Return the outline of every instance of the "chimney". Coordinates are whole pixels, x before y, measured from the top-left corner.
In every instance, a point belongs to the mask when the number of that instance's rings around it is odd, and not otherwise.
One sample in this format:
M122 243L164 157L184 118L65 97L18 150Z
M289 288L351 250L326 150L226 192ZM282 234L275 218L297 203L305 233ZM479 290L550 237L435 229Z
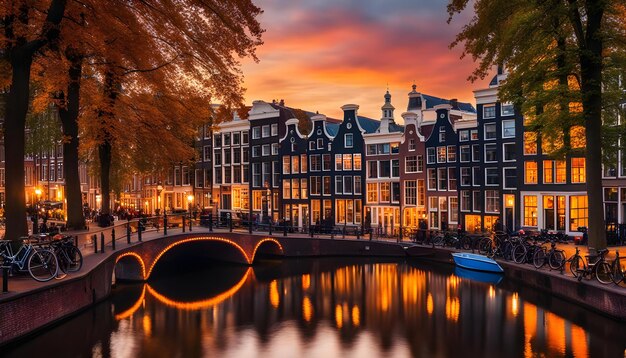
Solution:
M451 105L453 109L458 109L458 99L456 98L452 98L454 99L450 99L450 105Z
M284 99L280 99L279 105L281 106L285 106L285 104Z

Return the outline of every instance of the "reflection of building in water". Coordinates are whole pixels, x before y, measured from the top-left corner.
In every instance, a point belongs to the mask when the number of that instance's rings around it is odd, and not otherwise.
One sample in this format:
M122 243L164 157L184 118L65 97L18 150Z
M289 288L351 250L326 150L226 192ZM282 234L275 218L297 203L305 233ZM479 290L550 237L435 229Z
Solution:
M413 355L500 356L505 353L550 356L556 355L587 356L590 336L582 328L523 299L521 295L490 285L471 281L452 275L423 270L408 265L392 263L368 264L323 269L315 264L295 276L286 277L264 274L262 282L249 270L235 286L221 294L194 302L179 302L147 286L144 296L128 310L118 314L120 330L143 332L142 353L164 352L176 355L170 345L193 344L199 352L222 352L243 339L237 331L254 329L254 344L271 345L277 334L288 327L284 322L297 322L297 328L303 342L312 342L330 328L336 331L344 348L358 343L362 331L374 336L381 350L391 349L402 342ZM180 327L183 322L182 332L172 331L170 327Z

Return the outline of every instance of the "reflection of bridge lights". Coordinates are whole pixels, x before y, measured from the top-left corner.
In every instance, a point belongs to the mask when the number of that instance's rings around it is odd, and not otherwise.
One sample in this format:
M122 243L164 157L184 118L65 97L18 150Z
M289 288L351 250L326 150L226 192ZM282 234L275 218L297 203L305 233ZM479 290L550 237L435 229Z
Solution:
M146 313L143 317L143 322L142 320L143 325L144 333L147 337L151 336L152 326L151 320L149 315L147 314Z
M310 322L311 319L313 315L313 306L308 296L305 296L303 300L302 307L303 313L303 317L306 322Z
M511 311L513 315L513 316L517 316L519 312L519 300L518 293L516 292L514 293L513 293L511 301Z
M446 300L446 317L450 320L454 321L458 321L460 310L460 302L459 298L455 297L447 297Z
M432 315L434 309L434 305L432 295L431 293L428 293L427 298L427 305L426 303L427 313L430 315Z
M277 284L277 280L274 280L270 283L269 288L269 296L271 305L275 308L279 308L278 307L280 303L280 298L278 289Z
M228 290L214 297L209 299L190 302L184 302L173 300L157 292L148 284L146 284L147 291L156 299L162 303L168 306L183 310L198 310L214 306L222 302L233 295L240 290L243 285L247 280L252 271L249 267L241 280L234 286Z
M337 304L335 308L335 319L337 327L337 328L341 329L343 325L343 315L342 306L338 304Z
M302 277L302 288L303 290L307 290L310 286L311 281L310 276L309 274L304 274Z
M488 291L488 295L489 299L493 300L495 297L495 289L494 287L490 285Z
M125 311L116 315L115 314L115 319L118 320L122 320L132 316L139 308L143 306L145 307L145 301L146 285L144 285L142 291L142 292L139 298L134 305Z
M357 327L360 325L360 311L358 306L356 304L352 309L352 321L354 326Z

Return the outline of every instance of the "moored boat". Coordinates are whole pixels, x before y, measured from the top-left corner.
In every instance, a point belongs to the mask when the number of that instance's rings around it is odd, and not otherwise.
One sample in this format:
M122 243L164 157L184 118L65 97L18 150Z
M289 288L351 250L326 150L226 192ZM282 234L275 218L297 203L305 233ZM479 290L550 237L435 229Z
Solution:
M503 278L503 274L499 273L480 271L463 268L459 266L455 266L454 273L456 276L461 278L484 283L498 285Z
M502 273L503 271L502 267L494 260L486 256L477 254L467 253L452 253L453 259L456 265L464 268L473 270L489 272Z

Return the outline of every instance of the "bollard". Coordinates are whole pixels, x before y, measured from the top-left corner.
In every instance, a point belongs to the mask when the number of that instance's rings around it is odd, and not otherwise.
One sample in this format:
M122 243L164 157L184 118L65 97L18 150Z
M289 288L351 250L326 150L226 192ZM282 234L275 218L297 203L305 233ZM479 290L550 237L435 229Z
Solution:
M310 237L313 238L314 236L314 228L310 226L309 229Z
M369 230L369 241L372 241L373 235L373 230L371 227Z
M143 225L141 221L142 220L138 221L138 241L141 242L142 242L142 237Z
M167 236L167 226L168 228L167 221L167 215L164 209L164 216L163 214L164 219L163 230L164 236Z
M252 217L250 214L248 221L249 221L249 234L252 234L253 230L253 226Z
M361 229L357 227L356 230L356 239L359 240L360 240L361 230Z
M101 232L100 245L100 252L103 253L105 252L105 239L104 234L105 233Z
M344 223L343 231L342 235L343 233L342 237L343 235L343 239L345 239L346 233L346 223Z
M127 222L126 230L127 236L127 243L130 244L131 242L131 231L130 222Z
M116 244L115 240L116 242L115 230L113 226L112 229L111 234L112 246L112 250L115 250L116 248Z
M78 247L78 237L76 234L74 237L74 243L75 247L79 248Z
M232 232L233 230L233 224L232 213L229 213L229 232Z
M184 233L186 229L186 217L184 216L182 216L182 232Z
M287 236L287 225L286 221L283 221L284 230L283 231L283 236Z
M334 227L331 227L330 230L330 235L331 239L334 239Z
M2 268L3 274L2 272L3 279L2 292L4 293L8 293L8 289L9 269L7 266L3 266Z
M92 236L92 240L94 248L94 253L98 253L97 236L98 235L94 234Z
M269 220L269 235L272 235L272 221L274 220Z
M212 213L209 213L208 218L209 216L209 232L210 232L214 231L212 230L213 222Z
M192 219L190 214L189 221L189 230L191 233L192 229Z

